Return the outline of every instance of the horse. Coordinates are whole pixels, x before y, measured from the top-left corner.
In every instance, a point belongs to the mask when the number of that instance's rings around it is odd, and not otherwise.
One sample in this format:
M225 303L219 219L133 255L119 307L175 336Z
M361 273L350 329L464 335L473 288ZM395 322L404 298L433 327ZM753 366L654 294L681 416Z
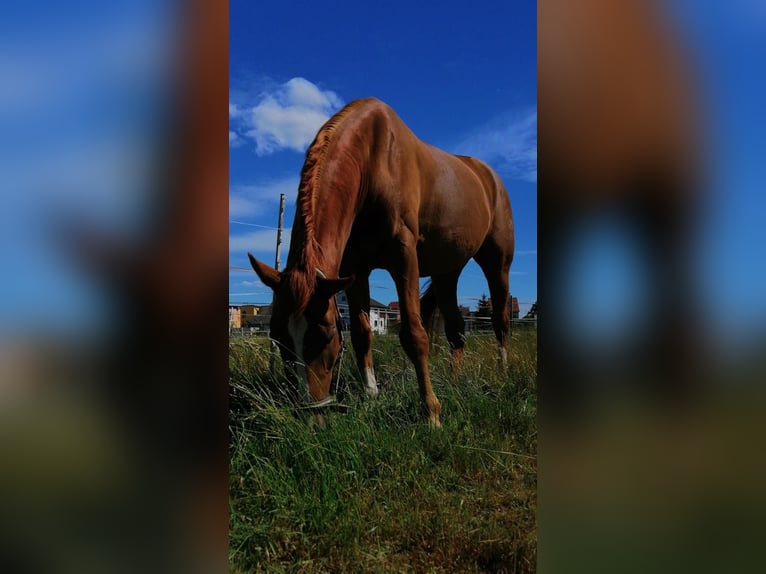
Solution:
M421 404L432 426L440 426L441 405L433 390L428 367L429 339L421 317L419 277L431 276L432 298L445 316L445 329L454 357L462 355L464 344L464 324L457 305L457 284L460 273L471 257L478 263L488 282L493 305L492 321L500 355L505 356L509 332L508 293L509 273L514 251L513 221L509 197L499 177L487 164L475 158L450 154L418 139L390 106L373 97L351 101L320 128L307 152L300 179L296 211L286 266L282 273L247 254L260 280L275 292L270 335L278 342L284 363L297 360L299 374L318 405L330 398L332 375L341 350L341 325L334 295L345 289L349 304L351 337L357 365L369 396L379 392L372 361L372 334L369 318L370 299L369 276L373 269L387 269L395 284L401 308L400 343L415 367Z
M701 161L705 151L698 94L688 56L660 0L540 0L538 7L538 80L539 236L544 239L548 274L543 284L547 292L541 296L551 317L562 317L567 304L567 278L556 274L570 257L570 247L587 226L591 215L612 217L633 232L646 258L653 324L647 336L654 361L641 360L624 370L631 375L650 364L666 390L689 383L689 373L680 372L691 348L694 286L688 267L688 244L702 196ZM545 367L569 387L576 383L574 373L586 369L585 379L601 368L601 360L588 360L566 337L560 345L543 344L549 356ZM567 407L572 401L564 388L550 391L550 399L561 398ZM547 397L551 378L544 375L540 390ZM627 378L610 374L605 379Z

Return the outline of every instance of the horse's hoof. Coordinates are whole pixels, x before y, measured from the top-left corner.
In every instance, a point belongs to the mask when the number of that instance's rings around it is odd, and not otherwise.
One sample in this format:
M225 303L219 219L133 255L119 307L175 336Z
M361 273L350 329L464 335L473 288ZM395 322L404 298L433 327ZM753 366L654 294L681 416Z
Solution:
M309 428L313 430L321 430L325 429L327 425L326 418L322 413L316 413L309 418L308 421Z
M378 392L378 386L374 372L373 368L366 368L364 373L365 385L366 392L369 397L373 397L377 396Z
M437 398L434 396L432 400L426 402L424 406L429 418L429 425L433 428L441 428L440 416L441 410L441 405Z
M375 386L365 386L366 393L369 398L373 398L377 396L379 392L379 389L377 385Z
M498 353L498 362L501 368L506 369L507 369L508 365L507 349L501 348Z

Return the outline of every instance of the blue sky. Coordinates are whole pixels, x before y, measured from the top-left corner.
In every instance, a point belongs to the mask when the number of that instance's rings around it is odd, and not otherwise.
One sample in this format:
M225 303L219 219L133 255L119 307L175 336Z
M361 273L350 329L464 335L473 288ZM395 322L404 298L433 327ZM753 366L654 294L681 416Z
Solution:
M374 95L390 103L421 138L443 148L482 156L498 169L508 189L515 214L517 250L510 290L523 301L535 300L537 275L535 156L536 23L534 2L462 3L356 3L348 14L319 3L231 1L231 103L237 104L231 126L237 137L231 149L232 220L274 227L279 193L284 190L289 199L286 225L291 225L302 153L278 142L305 146L300 112L288 132L262 129L260 153L247 116L269 97L284 108L288 81L304 77L291 88L312 100L322 116L356 97ZM75 331L99 322L97 286L72 260L50 227L56 216L68 211L97 227L130 236L144 223L160 124L156 120L169 77L167 47L172 44L171 23L178 20L170 2L77 0L63 9L59 3L4 3L0 27L0 66L4 80L0 89L0 262L5 276L0 285L0 333L60 327ZM701 4L696 0L673 0L697 61L712 130L711 202L699 249L700 284L707 294L709 315L730 332L766 328L765 202L766 176L766 80L762 74L766 55L766 4L761 0L731 0ZM272 261L273 230L231 223L230 265L247 267L247 248ZM270 297L251 272L231 273L232 300L267 301ZM486 287L476 267L467 269L459 291L471 307ZM382 272L373 278L373 297L387 302L395 298L390 279ZM589 322L606 295L588 287L591 300L582 300Z
M523 313L537 297L536 105L536 1L472 3L468 11L465 2L385 2L348 4L341 10L332 3L285 2L257 3L235 0L230 5L230 266L248 268L247 251L273 264L279 193L287 193L285 228L291 228L299 174L306 148L322 123L348 101L372 95L391 105L418 137L445 150L481 157L497 170L507 187L514 213L516 232L516 256L511 271L511 292L520 299ZM272 294L251 271L230 270L230 302L269 302ZM479 268L472 262L464 271L458 289L460 303L475 309L478 298L489 290ZM386 303L398 299L389 274L378 270L370 278L372 297ZM288 243L284 243L281 264L285 264Z
M699 77L707 103L711 139L710 194L705 220L701 230L698 257L700 284L704 288L709 316L721 330L725 342L732 343L732 334L752 335L766 332L766 263L764 252L766 241L766 78L763 73L766 60L766 4L760 0L735 0L707 5L702 9L693 0L676 0L679 4L679 20L686 31L698 63Z

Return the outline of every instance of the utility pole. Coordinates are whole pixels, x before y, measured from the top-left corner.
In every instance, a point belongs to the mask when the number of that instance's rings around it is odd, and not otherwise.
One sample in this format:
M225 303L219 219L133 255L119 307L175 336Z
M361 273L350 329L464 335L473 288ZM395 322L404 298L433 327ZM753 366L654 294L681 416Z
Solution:
M275 259L275 269L279 272L280 264L280 251L282 240L284 211L286 200L286 194L282 193L280 196L280 203L278 219L277 236ZM275 342L272 338L271 342L270 365L270 370L273 374L276 368L276 363L277 347ZM272 299L272 304L271 309L273 314L274 308L275 293Z
M278 220L277 237L276 247L275 268L278 272L280 265L280 250L282 241L283 225L283 219L286 200L286 196L283 192L280 196L280 203Z

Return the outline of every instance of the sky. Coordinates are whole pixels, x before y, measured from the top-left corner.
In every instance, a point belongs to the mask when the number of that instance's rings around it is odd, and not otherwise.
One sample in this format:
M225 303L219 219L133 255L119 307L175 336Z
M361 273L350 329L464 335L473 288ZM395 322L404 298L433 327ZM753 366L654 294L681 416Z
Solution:
M230 4L230 266L248 270L230 269L230 302L270 303L271 293L250 270L247 252L273 265L280 192L287 196L281 264L285 264L300 172L306 149L322 123L349 101L374 95L391 106L420 139L450 152L471 155L484 160L498 172L507 189L514 214L516 253L510 276L511 294L519 298L522 315L537 297L536 88L536 2L528 0L512 2L474 2L468 11L464 1L358 3L340 10L334 3L283 2L261 3L233 0ZM459 303L473 309L488 287L479 267L473 261L464 269L458 288ZM386 304L398 298L388 272L377 270L370 276L371 296Z
M739 345L738 334L748 338L754 333L760 336L766 333L766 263L763 250L766 242L766 78L763 73L766 53L766 3L759 0L735 0L711 3L702 10L691 0L677 0L680 24L686 32L692 53L696 56L701 92L707 104L710 137L709 192L698 246L697 263L708 312L723 336L730 344Z
M354 98L373 95L389 103L420 138L447 150L481 156L501 174L514 209L517 251L511 274L511 291L525 306L537 296L536 131L536 8L534 2L473 2L469 11L462 2L346 3L354 9L343 13L331 3L231 1L230 102L231 221L229 265L248 268L247 249L271 263L279 193L287 193L286 227L291 227L303 150L323 119ZM3 3L0 32L0 216L0 336L34 330L76 332L110 319L98 310L98 288L72 259L53 228L57 216L73 214L98 228L129 234L145 222L158 134L161 130L157 109L174 103L164 101L173 23L178 19L169 0L118 0L108 3L86 0L33 3L17 1ZM710 195L698 253L701 288L706 292L706 310L727 333L766 331L766 267L762 250L766 242L766 107L766 80L762 72L766 54L766 4L761 0L696 1L671 0L699 71L700 92L707 101L711 132ZM592 323L606 297L620 292L631 276L610 273L614 285L588 285L574 296L583 310L582 320ZM268 302L270 295L250 271L230 273L230 301ZM461 302L472 307L487 288L477 268L471 264L460 283ZM390 278L381 271L372 277L373 297L386 303L396 298ZM594 240L612 249L614 238ZM625 254L612 251L610 257L618 263Z

